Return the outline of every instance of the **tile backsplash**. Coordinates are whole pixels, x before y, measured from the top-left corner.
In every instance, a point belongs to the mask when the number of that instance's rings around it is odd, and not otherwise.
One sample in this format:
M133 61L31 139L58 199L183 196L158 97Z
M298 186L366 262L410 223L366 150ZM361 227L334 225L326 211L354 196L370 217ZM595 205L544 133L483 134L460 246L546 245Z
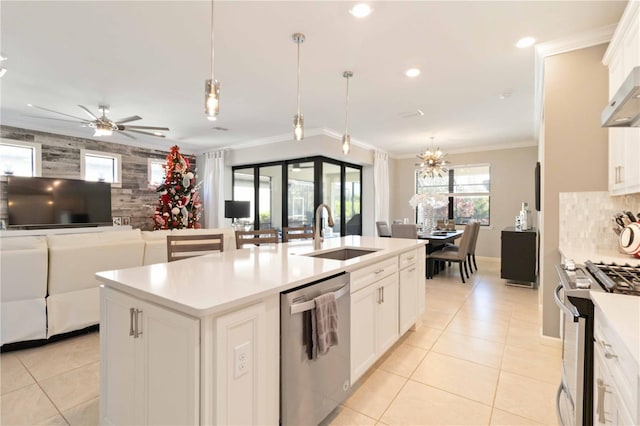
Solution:
M640 194L613 197L607 192L568 192L559 194L559 247L574 247L578 246L586 250L609 250L618 248L618 239L612 228L611 219L614 214L622 210L629 210L636 215L640 212Z

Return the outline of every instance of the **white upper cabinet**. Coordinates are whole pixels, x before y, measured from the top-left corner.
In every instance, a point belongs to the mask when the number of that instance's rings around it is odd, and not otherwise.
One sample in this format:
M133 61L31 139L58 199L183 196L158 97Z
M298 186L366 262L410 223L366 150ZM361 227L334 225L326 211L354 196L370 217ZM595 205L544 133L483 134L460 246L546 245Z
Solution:
M627 6L603 59L603 63L609 67L609 99L613 97L622 83L634 67L640 66L640 1L630 1ZM609 192L613 195L620 195L636 193L640 193L640 132L640 128L609 128Z

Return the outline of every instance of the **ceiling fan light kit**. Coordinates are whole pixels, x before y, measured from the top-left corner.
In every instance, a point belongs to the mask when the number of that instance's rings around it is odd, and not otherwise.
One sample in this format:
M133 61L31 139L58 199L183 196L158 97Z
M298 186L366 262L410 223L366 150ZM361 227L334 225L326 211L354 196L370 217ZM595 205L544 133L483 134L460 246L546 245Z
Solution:
M220 83L214 78L214 1L212 0L211 3L211 78L205 81L205 113L208 119L213 121L219 112Z
M305 41L305 35L301 33L294 33L292 36L293 41L297 44L297 113L294 117L293 123L294 129L294 140L299 141L304 138L304 120L303 116L300 111L300 44Z

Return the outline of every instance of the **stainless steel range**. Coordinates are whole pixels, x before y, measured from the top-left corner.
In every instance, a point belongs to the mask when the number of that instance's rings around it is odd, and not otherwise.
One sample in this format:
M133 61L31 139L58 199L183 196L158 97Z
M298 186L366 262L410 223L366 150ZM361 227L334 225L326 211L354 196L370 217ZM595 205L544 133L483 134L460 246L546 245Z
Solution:
M588 261L583 265L576 265L568 259L565 264L556 267L560 280L554 294L556 303L564 314L563 327L563 375L557 396L558 417L562 425L593 425L593 341L594 309L590 297L590 291L600 291L630 295L640 296L640 266L608 264Z

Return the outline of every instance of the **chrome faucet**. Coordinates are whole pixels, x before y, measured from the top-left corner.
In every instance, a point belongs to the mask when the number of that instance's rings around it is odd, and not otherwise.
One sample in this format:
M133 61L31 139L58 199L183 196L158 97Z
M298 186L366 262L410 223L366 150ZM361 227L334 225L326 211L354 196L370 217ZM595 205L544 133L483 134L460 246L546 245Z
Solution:
M320 204L316 209L315 215L316 219L315 222L314 245L314 250L320 250L323 239L323 232L320 228L322 207L326 208L328 215L328 226L333 227L334 223L332 216L331 211L329 206L325 204Z

